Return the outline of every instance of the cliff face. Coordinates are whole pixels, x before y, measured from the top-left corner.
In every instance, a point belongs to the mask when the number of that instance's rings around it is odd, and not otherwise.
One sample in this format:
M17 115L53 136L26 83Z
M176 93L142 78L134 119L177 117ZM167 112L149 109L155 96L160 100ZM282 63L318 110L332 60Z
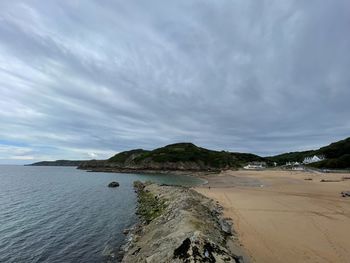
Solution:
M236 168L240 167L245 163L251 161L260 161L264 159L253 154L235 153L220 151L214 151L195 146L194 144L188 143L178 143L159 148L152 151L147 151L140 149L123 152L116 155L107 160L101 161L91 161L82 163L79 168L83 169L121 171L153 170L157 171L164 170L193 171L198 171L217 170L229 168Z
M222 217L221 208L213 201L187 188L167 186L161 186L153 184L145 186L139 182L136 186L138 194L138 213L140 217L141 224L133 230L130 236L131 242L124 247L125 253L122 262L128 263L145 262L245 262L242 251L240 251L238 242L232 234L231 224Z

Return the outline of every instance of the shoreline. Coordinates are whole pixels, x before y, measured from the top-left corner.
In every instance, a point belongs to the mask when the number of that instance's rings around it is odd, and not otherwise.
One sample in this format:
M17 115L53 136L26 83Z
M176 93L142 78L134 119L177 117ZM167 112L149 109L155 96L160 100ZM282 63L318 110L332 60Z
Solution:
M260 171L241 171L227 171L215 177L205 177L209 181L208 185L195 187L196 191L219 202L224 208L224 215L232 219L240 241L251 258L252 262L287 262L307 262L311 263L322 262L346 262L350 255L350 241L348 237L350 233L350 198L341 196L342 191L350 190L350 181L347 173L316 173L293 171L270 170ZM236 178L244 178L249 182L260 182L262 186L258 187L253 185L237 183Z
M183 175L187 175L199 177L202 176L213 175L218 174L222 171L220 170L213 170L209 171L205 170L175 170L177 169L171 170L165 170L161 169L157 170L153 169L129 169L125 168L121 169L115 168L81 168L77 167L76 169L82 170L88 172L94 172L115 173L124 173L129 174L127 173L142 174L164 174Z

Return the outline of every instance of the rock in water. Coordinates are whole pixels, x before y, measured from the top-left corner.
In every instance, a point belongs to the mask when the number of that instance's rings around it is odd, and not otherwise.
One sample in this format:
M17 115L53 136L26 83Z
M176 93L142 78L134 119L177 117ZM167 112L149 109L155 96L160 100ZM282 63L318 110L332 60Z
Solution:
M119 187L119 183L114 181L110 183L109 182L108 187L114 188L117 187Z

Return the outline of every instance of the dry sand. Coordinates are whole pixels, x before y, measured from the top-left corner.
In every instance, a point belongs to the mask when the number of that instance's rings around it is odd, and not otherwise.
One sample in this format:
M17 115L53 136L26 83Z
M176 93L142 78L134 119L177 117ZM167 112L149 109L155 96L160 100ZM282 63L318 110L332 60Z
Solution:
M350 190L350 180L338 182L320 182L321 179L340 179L345 174L319 174L302 172L280 171L229 171L222 173L218 176L209 176L205 178L209 183L204 186L196 188L197 191L220 202L224 209L225 216L232 218L241 243L253 262L267 262L271 263L278 262L338 262L350 262L350 197L344 198L340 196L341 191ZM312 181L305 181L304 178L312 178Z

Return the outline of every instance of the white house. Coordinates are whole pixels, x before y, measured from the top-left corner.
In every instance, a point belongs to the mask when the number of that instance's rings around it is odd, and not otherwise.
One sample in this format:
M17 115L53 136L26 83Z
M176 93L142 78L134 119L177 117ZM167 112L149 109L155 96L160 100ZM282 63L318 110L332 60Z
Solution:
M323 156L317 156L315 155L311 157L306 157L303 162L304 164L308 164L321 161L325 159Z
M242 168L247 169L252 169L250 170L258 169L262 169L266 167L266 162L252 162Z

